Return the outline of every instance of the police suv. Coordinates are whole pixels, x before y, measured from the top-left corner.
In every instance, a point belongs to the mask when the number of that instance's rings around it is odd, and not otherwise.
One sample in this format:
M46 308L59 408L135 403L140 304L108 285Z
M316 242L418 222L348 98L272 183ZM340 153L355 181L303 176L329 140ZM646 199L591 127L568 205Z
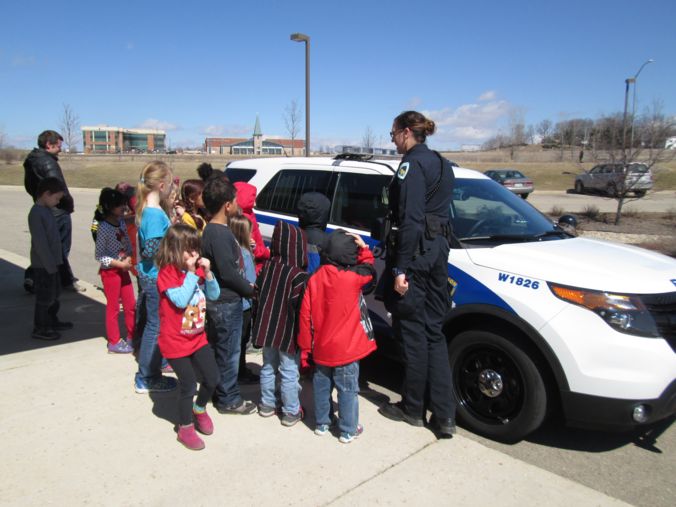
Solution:
M560 410L570 425L622 429L651 424L676 413L676 259L624 244L571 236L522 199L477 171L455 167L455 187L450 212L456 238L448 259L449 290L453 303L445 324L459 420L472 431L494 439L515 442L539 427L551 411ZM263 236L268 240L278 219L296 223L296 203L303 192L324 192L332 203L328 230L342 228L362 235L382 261L384 255L379 242L370 237L376 221L387 214L387 189L399 163L393 160L363 160L359 157L341 156L334 158L270 158L233 161L225 169L231 181L248 181L259 189L255 211ZM380 302L371 298L369 304L381 351L399 350L391 332L391 317Z

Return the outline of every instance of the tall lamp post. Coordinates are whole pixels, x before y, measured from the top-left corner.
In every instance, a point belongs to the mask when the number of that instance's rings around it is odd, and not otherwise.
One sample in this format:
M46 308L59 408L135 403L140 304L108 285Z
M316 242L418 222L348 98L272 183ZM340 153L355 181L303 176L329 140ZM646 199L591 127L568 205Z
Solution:
M623 137L622 141L623 151L623 160L626 165L626 140L627 120L628 98L630 85L634 84L633 94L632 113L631 138L630 150L633 145L633 130L635 109L636 87L636 81L640 73L646 65L655 62L652 58L643 63L637 72L633 77L625 79L625 98L623 120Z
M310 86L309 82L310 70L310 60L309 56L310 48L310 36L300 33L294 33L290 35L290 40L298 42L305 42L305 48L305 108L306 112L305 125L305 154L308 158L310 155Z

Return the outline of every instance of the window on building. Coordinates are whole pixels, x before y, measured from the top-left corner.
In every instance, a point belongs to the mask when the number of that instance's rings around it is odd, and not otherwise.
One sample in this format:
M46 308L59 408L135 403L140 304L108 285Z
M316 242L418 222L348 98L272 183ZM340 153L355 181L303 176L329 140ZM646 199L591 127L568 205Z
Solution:
M281 170L263 189L259 194L256 207L260 209L295 216L297 212L296 207L297 202L301 195L307 192L322 192L331 199L335 186L335 178L330 171L289 170Z
M391 176L375 174L361 174L341 173L338 178L331 216L331 223L338 225L369 231L375 219L383 217L387 214L388 209L382 200L383 190L387 188L392 178Z

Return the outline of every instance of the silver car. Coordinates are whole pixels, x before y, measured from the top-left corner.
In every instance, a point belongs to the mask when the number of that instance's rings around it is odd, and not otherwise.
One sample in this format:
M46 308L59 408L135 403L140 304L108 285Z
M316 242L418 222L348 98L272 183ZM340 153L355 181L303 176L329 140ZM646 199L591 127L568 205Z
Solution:
M595 166L590 170L576 176L575 181L575 192L581 194L590 191L599 192L614 197L623 193L632 192L636 197L641 197L653 187L653 178L651 170L645 163L630 163L625 166L621 163L607 163Z

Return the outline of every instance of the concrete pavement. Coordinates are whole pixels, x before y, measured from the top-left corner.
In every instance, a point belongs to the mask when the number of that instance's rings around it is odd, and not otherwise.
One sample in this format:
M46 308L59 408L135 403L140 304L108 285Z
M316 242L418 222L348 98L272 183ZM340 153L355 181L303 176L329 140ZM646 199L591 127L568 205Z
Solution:
M215 434L205 438L207 448L199 452L188 451L176 442L173 427L176 408L175 393L147 396L133 393L132 381L136 366L132 357L107 355L103 336L104 296L90 285L84 294L63 294L61 318L76 321L76 328L59 342L38 342L30 338L34 297L25 294L21 286L22 272L28 259L0 248L0 317L3 323L0 341L0 434L3 443L0 464L0 503L8 505L164 505L182 503L193 505L245 505L271 503L283 505L450 504L479 504L491 501L506 505L625 505L618 500L457 435L453 440L437 441L430 431L384 420L377 412L377 406L387 399L387 391L374 384L360 396L360 415L366 432L351 445L340 444L334 436L318 437L312 433L311 385L305 383L302 399L309 412L306 422L284 429L276 418L264 419L258 416L224 416L211 411L215 424ZM257 401L257 386L245 387L244 397ZM260 356L249 356L250 363Z

